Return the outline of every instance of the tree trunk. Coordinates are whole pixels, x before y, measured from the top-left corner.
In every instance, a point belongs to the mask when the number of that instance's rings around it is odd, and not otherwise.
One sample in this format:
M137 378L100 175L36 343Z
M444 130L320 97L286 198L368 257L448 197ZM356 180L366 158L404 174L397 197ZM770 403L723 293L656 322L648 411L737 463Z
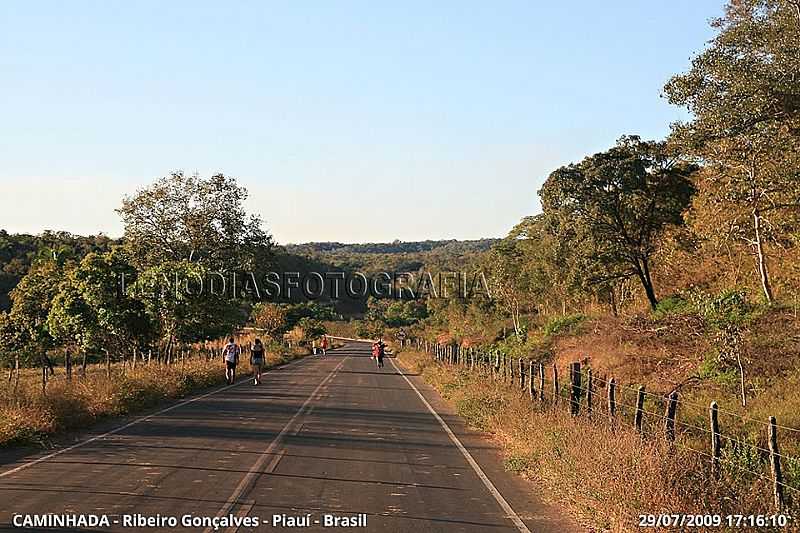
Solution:
M639 280L644 289L649 303L652 310L656 310L658 302L654 290L649 270L647 258L638 258L632 261L632 265Z
M658 301L656 297L650 273L649 268L649 264L647 258L642 258L642 280L647 297L651 307L654 311L657 307Z
M41 359L42 381L41 380L42 386L42 394L44 395L46 394L47 376L47 364L44 356L42 354Z
M759 274L762 288L767 302L771 304L773 301L773 294L769 279L769 275L766 262L766 256L763 243L763 237L761 234L761 216L758 210L753 210L753 216L755 239L754 247L756 252L757 264Z
M744 370L740 355L737 350L737 363L739 368L740 376L740 389L741 401L742 407L746 407L746 398L745 379Z
M87 372L87 352L84 350L82 354L82 364L81 373L82 377L85 377Z
M65 366L66 378L67 382L72 382L72 360L71 353L69 349L65 349Z
M106 365L106 375L107 379L111 379L111 369L110 354L108 350L104 349Z
M613 287L610 287L609 291L610 303L613 315L614 317L618 316L618 308L617 304L615 291Z
M13 391L15 396L18 388L20 376L20 367L19 354L15 352L14 369L14 374L15 374Z

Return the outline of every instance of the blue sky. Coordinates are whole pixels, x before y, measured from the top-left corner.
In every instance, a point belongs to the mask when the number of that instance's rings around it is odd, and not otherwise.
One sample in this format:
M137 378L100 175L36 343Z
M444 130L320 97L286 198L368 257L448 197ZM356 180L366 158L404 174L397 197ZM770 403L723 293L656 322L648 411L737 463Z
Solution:
M667 78L683 70L712 34L708 21L722 12L721 0L625 1L564 1L556 2L101 2L2 2L0 10L0 227L12 231L39 232L45 229L120 235L123 229L114 210L124 195L175 169L234 175L251 191L247 208L260 214L279 243L331 240L351 242L502 236L523 216L539 211L537 189L554 168L611 146L624 133L659 139L668 133L669 123L686 116L659 96Z

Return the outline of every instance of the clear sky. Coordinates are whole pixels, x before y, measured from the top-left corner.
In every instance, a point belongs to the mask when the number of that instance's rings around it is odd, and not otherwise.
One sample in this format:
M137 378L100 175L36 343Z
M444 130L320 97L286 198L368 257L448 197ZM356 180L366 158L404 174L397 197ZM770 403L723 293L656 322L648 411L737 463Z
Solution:
M453 2L379 2L369 1L269 2L19 1L0 2L0 228L19 233L56 229L78 233L120 235L123 229L115 212L123 196L176 169L208 175L219 171L236 177L250 190L248 208L259 213L280 243L331 240L354 242L502 236L522 217L539 211L537 191L550 170L611 146L624 133L660 139L683 113L659 97L665 80L688 67L690 59L712 35L708 20L722 13L722 0Z

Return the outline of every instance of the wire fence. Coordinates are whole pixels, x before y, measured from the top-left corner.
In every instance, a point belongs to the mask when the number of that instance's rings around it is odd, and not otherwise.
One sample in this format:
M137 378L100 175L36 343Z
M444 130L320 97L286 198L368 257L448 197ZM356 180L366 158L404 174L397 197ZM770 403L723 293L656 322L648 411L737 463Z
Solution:
M787 467L800 468L800 458L782 453L778 445L778 432L800 433L800 429L778 424L775 417L763 420L720 408L715 400L707 407L691 402L685 402L677 389L667 394L658 394L647 391L644 386L635 387L618 383L614 378L597 376L578 362L571 363L564 373L555 364L546 366L523 358L513 358L497 350L486 350L475 347L464 348L454 344L439 344L420 339L403 339L400 346L412 346L431 355L438 363L456 366L485 375L519 389L529 395L532 402L548 403L552 406L564 402L573 416L584 416L592 421L610 423L616 427L627 423L643 437L665 438L673 447L702 457L708 462L713 475L718 478L723 466L736 470L765 481L772 487L772 496L776 510L787 509L791 494L797 499L800 489L786 481L783 470ZM719 422L720 413L742 422L756 422L766 431L766 446L723 432ZM678 405L684 405L708 414L708 427L678 419ZM706 438L709 447L704 450L691 445L691 436ZM757 462L736 460L736 454L745 451L755 457ZM647 408L647 399L664 409L662 413Z

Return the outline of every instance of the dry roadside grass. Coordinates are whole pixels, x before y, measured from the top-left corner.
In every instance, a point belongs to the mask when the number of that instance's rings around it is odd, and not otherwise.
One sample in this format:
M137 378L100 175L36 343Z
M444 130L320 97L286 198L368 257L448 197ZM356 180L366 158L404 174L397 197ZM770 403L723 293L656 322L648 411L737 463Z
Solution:
M72 382L67 382L62 374L48 383L45 395L41 390L39 370L24 371L18 387L14 392L11 382L6 384L0 390L0 446L21 445L49 445L51 439L60 432L85 428L104 418L133 414L152 408L165 401L181 398L193 393L223 384L225 380L223 367L219 358L209 360L204 357L192 357L169 366L155 363L142 364L135 369L125 368L120 364L112 365L112 377L107 379L105 365L90 365L85 376L81 377L77 368ZM265 360L267 369L303 356L307 350L297 350L289 352L269 351ZM241 361L239 375L247 375L251 370L246 361Z
M435 364L426 353L406 351L400 353L400 362L409 369L419 373L442 394L474 428L493 434L504 450L506 468L532 481L532 488L567 507L583 522L607 531L636 531L639 514L655 513L728 514L773 514L771 484L768 480L746 475L736 468L725 468L719 480L712 478L706 457L684 448L679 437L677 446L671 447L656 435L643 439L627 426L612 427L600 412L594 418L568 416L565 405L543 407L531 402L527 395L490 377L462 369ZM783 531L800 531L796 523ZM721 527L713 531L730 531L736 529Z

